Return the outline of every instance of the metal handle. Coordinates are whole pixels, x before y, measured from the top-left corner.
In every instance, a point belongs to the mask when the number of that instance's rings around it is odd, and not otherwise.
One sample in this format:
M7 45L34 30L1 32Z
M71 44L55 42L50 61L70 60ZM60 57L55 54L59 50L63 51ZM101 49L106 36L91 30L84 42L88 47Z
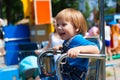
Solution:
M43 66L44 59L43 58L43 57L48 56L50 56L54 54L54 53L57 54L62 52L57 50L58 51L55 51L51 49L51 50L44 51L40 54L39 55L37 59L38 68L39 74L40 72L40 77L46 77L55 75L57 73L55 71L51 72L48 73L45 66ZM50 66L50 65L49 64L49 66Z

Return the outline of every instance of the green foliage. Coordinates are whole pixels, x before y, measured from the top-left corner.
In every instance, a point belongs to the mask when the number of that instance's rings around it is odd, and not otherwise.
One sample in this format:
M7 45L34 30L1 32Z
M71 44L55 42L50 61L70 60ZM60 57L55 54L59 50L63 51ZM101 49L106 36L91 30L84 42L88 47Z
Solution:
M56 16L56 14L60 11L65 8L73 8L78 9L78 1L80 0L52 0L52 15L55 16Z
M23 6L21 0L2 0L2 18L6 18L12 23L14 23L18 21L23 18ZM60 11L65 8L73 8L78 9L79 3L80 0L51 0L52 6L52 16L56 16L56 14ZM107 7L107 5L106 1L109 1L107 0L103 0L106 2L104 2L105 8L105 15L112 14L116 13L115 12L115 8L111 8ZM90 7L87 0L85 0L85 4L86 12L83 13L86 19L90 16L91 10L90 12ZM118 2L120 2L120 0L115 0ZM10 10L7 9L8 7L9 9Z
M103 14L107 15L111 14L115 14L116 9L114 8L109 8L103 12L105 13Z
M55 4L59 2L61 0L53 0L51 1Z
M90 11L91 13L90 8L88 2L86 1L85 3L86 7L85 5L86 12L83 13L86 19L90 16Z
M2 14L1 18L6 18L6 6L4 5L3 4L1 9L2 11L1 15Z
M21 0L3 0L2 5L2 18L7 18L7 19L9 23L13 23L13 24L23 18L23 8Z
M90 24L87 20L87 19L90 15L90 11L91 13L90 8L88 2L86 0L85 5L86 5L85 8L86 10L83 14L87 22L87 25L90 26Z
M115 14L116 10L116 8L112 7L108 7L107 5L107 1L109 0L104 0L104 14L105 16L111 14ZM119 0L119 1L120 1L120 0Z

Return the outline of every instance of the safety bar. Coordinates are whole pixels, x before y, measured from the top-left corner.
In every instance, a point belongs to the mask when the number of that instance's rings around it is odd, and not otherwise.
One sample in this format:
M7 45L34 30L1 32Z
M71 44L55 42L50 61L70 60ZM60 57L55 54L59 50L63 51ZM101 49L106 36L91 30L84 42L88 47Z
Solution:
M41 52L39 56L38 57L40 58L44 56L49 53L54 54L54 53L57 54L62 52L59 50L55 51L51 49L46 51Z
M42 67L43 69L43 57L47 55L50 56L48 55L60 54L62 52L59 50L55 51L51 49L50 50L44 51L40 53L37 59L38 68L39 74L40 72L40 77L48 77L54 75L54 73L50 72L52 73L41 72L43 71ZM45 69L44 70L45 72Z
M62 54L57 60L55 66L56 64L56 71L58 78L58 80L63 80L62 77L61 73L59 72L61 72L60 69L60 65L63 59L69 57L67 54ZM101 60L106 58L106 55L104 54L80 54L76 57L81 58L91 58L100 59Z

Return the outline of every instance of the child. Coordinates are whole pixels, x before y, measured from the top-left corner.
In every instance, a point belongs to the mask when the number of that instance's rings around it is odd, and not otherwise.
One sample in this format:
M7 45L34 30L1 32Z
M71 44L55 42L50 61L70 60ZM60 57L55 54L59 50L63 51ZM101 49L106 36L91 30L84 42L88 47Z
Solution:
M63 70L62 74L63 80L85 80L85 76L88 69L88 67L89 59L85 58L75 58L81 53L91 53L95 54L94 53L98 54L99 52L99 50L97 46L93 43L85 39L84 36L87 31L87 25L85 19L80 11L70 8L67 8L63 10L58 13L56 17L57 24L55 28L56 28L57 33L60 35L61 39L65 40L63 44L63 53L67 53L69 57L70 58L66 58L67 62L67 64L63 65L63 69L61 70Z
M39 55L42 51L44 51L54 48L52 47L62 46L63 41L60 37L56 31L57 30L53 30L55 31L53 32L49 35L49 41L47 45L48 46L43 47L42 49L36 50L35 49L35 53ZM56 24L56 22L55 18L52 18L52 22L55 29ZM54 61L56 61L56 60L60 55L61 54L57 54L55 55L54 56ZM35 80L39 80L40 79L38 75ZM50 79L49 77L48 80Z
M44 48L37 50L35 50L35 53L39 55L42 51L45 51L54 47L55 46L59 46L57 45L62 46L63 41L60 37L56 31L57 30L53 30L55 31L51 33L50 32L49 39L47 46L44 47ZM56 24L56 22L55 18L52 18L52 22L55 29Z
M106 51L108 59L108 60L112 60L111 45L110 42L111 44L111 30L110 26L105 23L107 22L104 22L105 30L105 43Z

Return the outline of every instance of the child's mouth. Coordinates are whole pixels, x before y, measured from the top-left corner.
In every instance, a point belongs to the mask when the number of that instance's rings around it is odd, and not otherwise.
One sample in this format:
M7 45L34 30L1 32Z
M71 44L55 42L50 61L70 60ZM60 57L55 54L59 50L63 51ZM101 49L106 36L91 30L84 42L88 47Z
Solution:
M66 34L64 33L59 33L60 36L64 36Z

